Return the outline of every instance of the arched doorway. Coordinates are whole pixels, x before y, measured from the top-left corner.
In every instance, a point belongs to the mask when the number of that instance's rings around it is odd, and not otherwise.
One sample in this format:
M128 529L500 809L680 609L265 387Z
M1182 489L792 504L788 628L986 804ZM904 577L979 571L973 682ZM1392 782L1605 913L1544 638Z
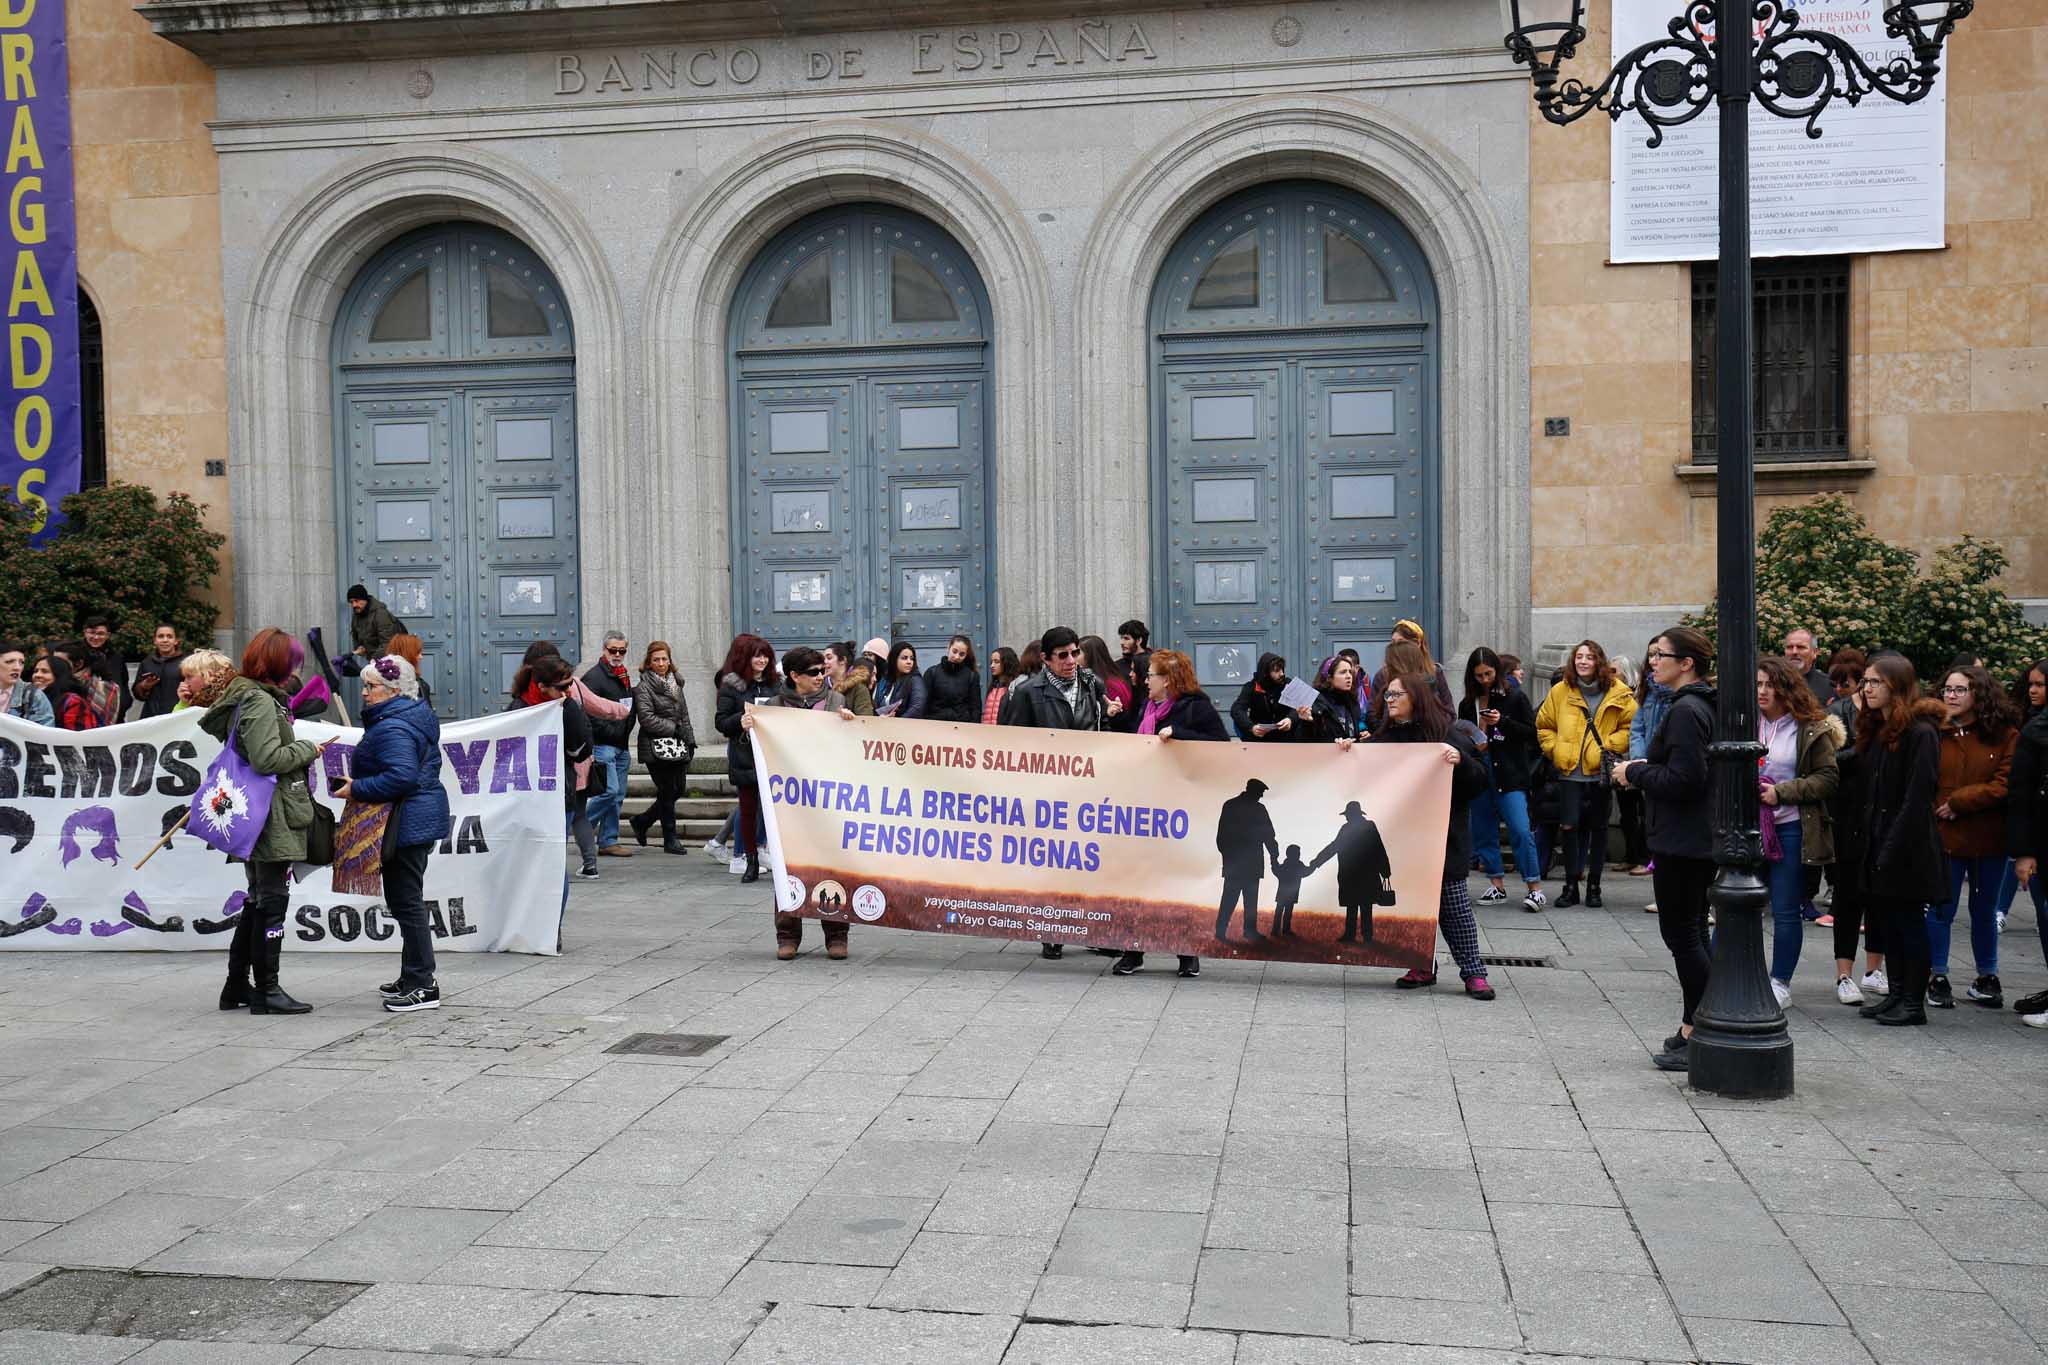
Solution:
M1277 649L1303 677L1325 656L1350 645L1375 669L1397 618L1437 625L1437 299L1426 261L1411 236L1387 212L1357 195L1313 182L1283 182L1235 195L1198 219L1173 246L1155 283L1150 316L1152 340L1154 616L1163 639L1191 654L1203 682L1223 687L1250 679L1259 652Z
M992 622L991 519L985 491L990 451L990 307L979 273L960 245L929 220L877 205L815 214L782 234L758 255L737 290L730 329L735 623L784 647L882 635L911 641L928 663L955 632L969 635L985 654Z
M362 582L423 640L422 666L443 716L474 715L501 708L510 676L529 642L543 638L567 645L580 639L573 338L570 318L555 279L533 252L504 232L475 224L444 224L410 233L384 249L361 270L342 303L333 342L341 582Z

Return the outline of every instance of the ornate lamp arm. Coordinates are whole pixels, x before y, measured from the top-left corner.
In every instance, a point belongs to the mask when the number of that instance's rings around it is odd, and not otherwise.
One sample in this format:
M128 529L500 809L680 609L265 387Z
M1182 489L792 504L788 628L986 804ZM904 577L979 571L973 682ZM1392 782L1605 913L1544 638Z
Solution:
M1718 88L1718 65L1712 49L1700 35L1717 23L1721 0L1688 0L1683 15L1670 21L1668 37L1642 45L1620 59L1604 79L1592 86L1577 78L1558 79L1554 64L1547 67L1526 47L1509 40L1513 59L1532 66L1537 104L1545 119L1562 126L1598 109L1617 121L1633 112L1650 128L1649 147L1661 146L1665 129L1694 121L1711 106ZM1567 42L1562 55L1569 57L1576 49L1576 42Z
M1915 52L1912 61L1902 55L1877 67L1871 66L1854 46L1835 33L1800 26L1799 15L1780 0L1759 0L1755 7L1762 34L1756 54L1756 96L1760 104L1779 117L1806 120L1808 137L1821 138L1820 116L1838 97L1853 107L1873 91L1905 105L1919 101L1934 90L1939 69L1939 40L1929 46L1919 33L1892 21L1888 26L1891 37L1909 39Z

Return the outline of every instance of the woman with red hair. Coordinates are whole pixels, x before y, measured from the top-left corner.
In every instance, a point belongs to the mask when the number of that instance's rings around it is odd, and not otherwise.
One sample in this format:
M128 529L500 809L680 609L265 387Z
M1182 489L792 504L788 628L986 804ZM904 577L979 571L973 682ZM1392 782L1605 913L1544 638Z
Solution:
M1183 652L1165 649L1150 651L1147 678L1148 700L1139 711L1136 729L1139 735L1155 735L1163 741L1223 741L1228 738L1218 711L1198 685L1192 660ZM1144 953L1126 950L1112 969L1115 975L1130 975L1143 966ZM1186 979L1200 976L1198 956L1180 955L1178 975Z
M749 704L774 704L781 690L774 651L765 639L747 632L736 636L720 669L715 722L717 730L728 737L728 770L739 799L739 816L735 836L745 861L743 882L751 883L759 879L759 846L760 796L751 743L741 724Z
M279 629L267 628L256 633L243 653L238 675L232 678L199 722L202 729L225 745L233 745L253 771L277 778L266 821L245 866L248 894L230 942L227 978L219 1003L222 1010L247 1006L252 1014L303 1014L312 1009L283 991L279 978L291 865L307 856L307 832L314 821L313 800L305 775L321 749L313 742L296 740L286 683L295 668L295 639Z

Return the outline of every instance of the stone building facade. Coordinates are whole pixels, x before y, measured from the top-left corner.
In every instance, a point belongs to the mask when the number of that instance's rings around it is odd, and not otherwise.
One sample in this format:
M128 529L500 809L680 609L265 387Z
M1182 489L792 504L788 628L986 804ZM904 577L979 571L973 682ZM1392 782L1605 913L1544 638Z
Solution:
M2048 308L2048 2L1980 3L1953 40L1948 56L1947 249L1851 257L1847 263L1847 448L1823 457L1760 464L1758 512L1823 491L1847 492L1879 535L1927 554L1967 532L1999 541L2011 554L2007 588L2041 608L2048 598ZM1692 266L1609 264L1609 124L1598 117L1561 129L1531 120L1532 633L1541 642L1596 636L1633 655L1656 628L1713 596L1716 499L1693 454ZM1591 0L1592 35L1580 62L1589 69L1609 52L1613 0ZM1548 417L1571 418L1569 437L1544 436Z
M214 75L205 62L154 35L148 22L123 0L70 0L66 7L80 279L98 322L105 467L91 472L168 492L184 491L205 505L210 528L230 532L227 477L207 477L207 463L227 457L227 390L221 276L218 165L207 124L213 113ZM232 543L212 596L223 610L220 629L232 631Z
M813 3L624 3L537 11L511 0L368 0L351 7L160 0L142 6L163 69L215 79L225 396L240 623L342 621L341 586L367 582L425 637L437 693L453 711L490 706L527 640L592 641L609 625L672 643L701 705L730 634L753 628L781 645L886 635L938 647L953 629L1017 644L1056 620L1104 631L1135 614L1227 685L1268 645L1302 663L1346 643L1375 656L1397 615L1420 617L1451 653L1479 642L1529 648L1593 632L1626 647L1710 595L1714 501L1693 457L1690 268L1606 265L1608 146L1604 120L1558 130L1535 117L1525 73L1506 60L1498 0L1380 0L1148 10L1120 0L923 5L921 27L864 31L859 10ZM2027 517L2044 490L2041 347L2048 328L2041 161L2048 21L2039 0L2013 0L1976 14L1954 52L1948 250L1849 261L1844 449L1769 469L1761 501L1846 488L1884 533L1924 548L1973 529L2010 545L2017 591L2048 598L2048 553ZM178 460L191 487L206 440L195 431ZM1593 52L1605 53L1608 0L1594 0Z

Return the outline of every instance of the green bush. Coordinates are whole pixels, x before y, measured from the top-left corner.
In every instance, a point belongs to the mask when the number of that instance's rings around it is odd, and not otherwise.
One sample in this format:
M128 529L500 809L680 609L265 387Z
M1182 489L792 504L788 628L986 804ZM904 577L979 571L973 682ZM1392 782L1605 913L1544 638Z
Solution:
M87 617L105 615L113 630L113 645L132 657L149 652L157 623L173 623L188 646L209 644L219 611L199 597L219 571L218 553L227 539L203 525L201 505L180 492L163 499L146 487L116 482L64 498L65 529L39 549L29 544L35 511L0 497L0 564L6 564L10 590L0 597L0 638L33 641L77 638Z
M2048 631L2029 626L2020 607L1995 582L2008 566L2007 554L1997 545L1968 536L1936 553L1924 574L1914 553L1879 539L1852 505L1841 495L1824 495L1806 504L1774 510L1757 538L1757 626L1759 651L1776 653L1787 631L1800 625L1814 629L1826 650L1851 644L1868 652L1883 648L1904 652L1924 681L1931 678L1959 653L1977 653L2002 680L2048 653ZM1712 635L1716 626L1714 608L1688 620Z

